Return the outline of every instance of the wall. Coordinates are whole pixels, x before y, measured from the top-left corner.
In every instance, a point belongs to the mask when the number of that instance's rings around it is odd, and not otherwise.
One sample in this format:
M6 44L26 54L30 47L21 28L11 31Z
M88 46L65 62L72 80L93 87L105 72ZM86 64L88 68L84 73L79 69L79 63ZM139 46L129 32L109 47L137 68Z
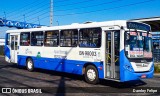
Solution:
M1 39L0 37L0 46L4 45L2 46L4 46L5 42L5 39Z

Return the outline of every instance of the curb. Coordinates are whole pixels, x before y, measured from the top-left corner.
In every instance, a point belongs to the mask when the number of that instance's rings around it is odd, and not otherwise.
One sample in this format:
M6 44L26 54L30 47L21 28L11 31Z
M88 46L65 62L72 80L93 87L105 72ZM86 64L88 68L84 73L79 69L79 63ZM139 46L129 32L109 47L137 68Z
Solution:
M160 75L160 73L154 73L154 75Z

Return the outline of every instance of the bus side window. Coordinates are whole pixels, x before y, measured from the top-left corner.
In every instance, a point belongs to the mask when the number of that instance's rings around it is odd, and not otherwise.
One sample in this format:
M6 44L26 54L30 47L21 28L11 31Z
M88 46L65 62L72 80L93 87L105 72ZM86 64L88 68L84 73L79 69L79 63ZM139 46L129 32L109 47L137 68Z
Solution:
M11 36L11 50L14 50L14 38L15 37Z
M32 32L31 35L31 45L34 46L43 46L43 42L44 36L43 35L43 31L39 31L41 32Z
M6 38L6 45L10 45L10 35L11 34L7 33Z
M88 28L84 29L80 29L80 33L79 37L80 35L79 40L80 38L79 42L80 40L79 45L80 47L84 47L95 48L99 48L101 45L101 32L102 34L101 28Z
M23 46L29 46L30 44L30 32L24 32L26 33L21 33L20 38L20 45Z
M76 29L73 29L69 30L62 30L60 33L60 46L63 47L76 47L77 46L78 38L78 30Z
M59 45L59 31L58 30L54 31L56 30L52 31L46 31L45 34L45 41L44 45L47 46L51 46L55 47Z

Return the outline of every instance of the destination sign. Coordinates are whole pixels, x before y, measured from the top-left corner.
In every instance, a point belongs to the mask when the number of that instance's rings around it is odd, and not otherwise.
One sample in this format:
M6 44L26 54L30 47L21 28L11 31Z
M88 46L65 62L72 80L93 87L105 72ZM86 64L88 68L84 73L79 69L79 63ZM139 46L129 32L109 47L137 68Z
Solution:
M137 29L141 30L150 31L150 26L140 23L134 22L127 22L127 28L130 29Z

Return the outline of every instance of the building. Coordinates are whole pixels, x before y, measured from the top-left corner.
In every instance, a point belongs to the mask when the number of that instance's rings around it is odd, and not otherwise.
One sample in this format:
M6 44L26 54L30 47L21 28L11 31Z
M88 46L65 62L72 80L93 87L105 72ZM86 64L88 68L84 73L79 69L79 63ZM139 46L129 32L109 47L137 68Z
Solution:
M0 46L4 46L5 44L5 39L0 38Z

